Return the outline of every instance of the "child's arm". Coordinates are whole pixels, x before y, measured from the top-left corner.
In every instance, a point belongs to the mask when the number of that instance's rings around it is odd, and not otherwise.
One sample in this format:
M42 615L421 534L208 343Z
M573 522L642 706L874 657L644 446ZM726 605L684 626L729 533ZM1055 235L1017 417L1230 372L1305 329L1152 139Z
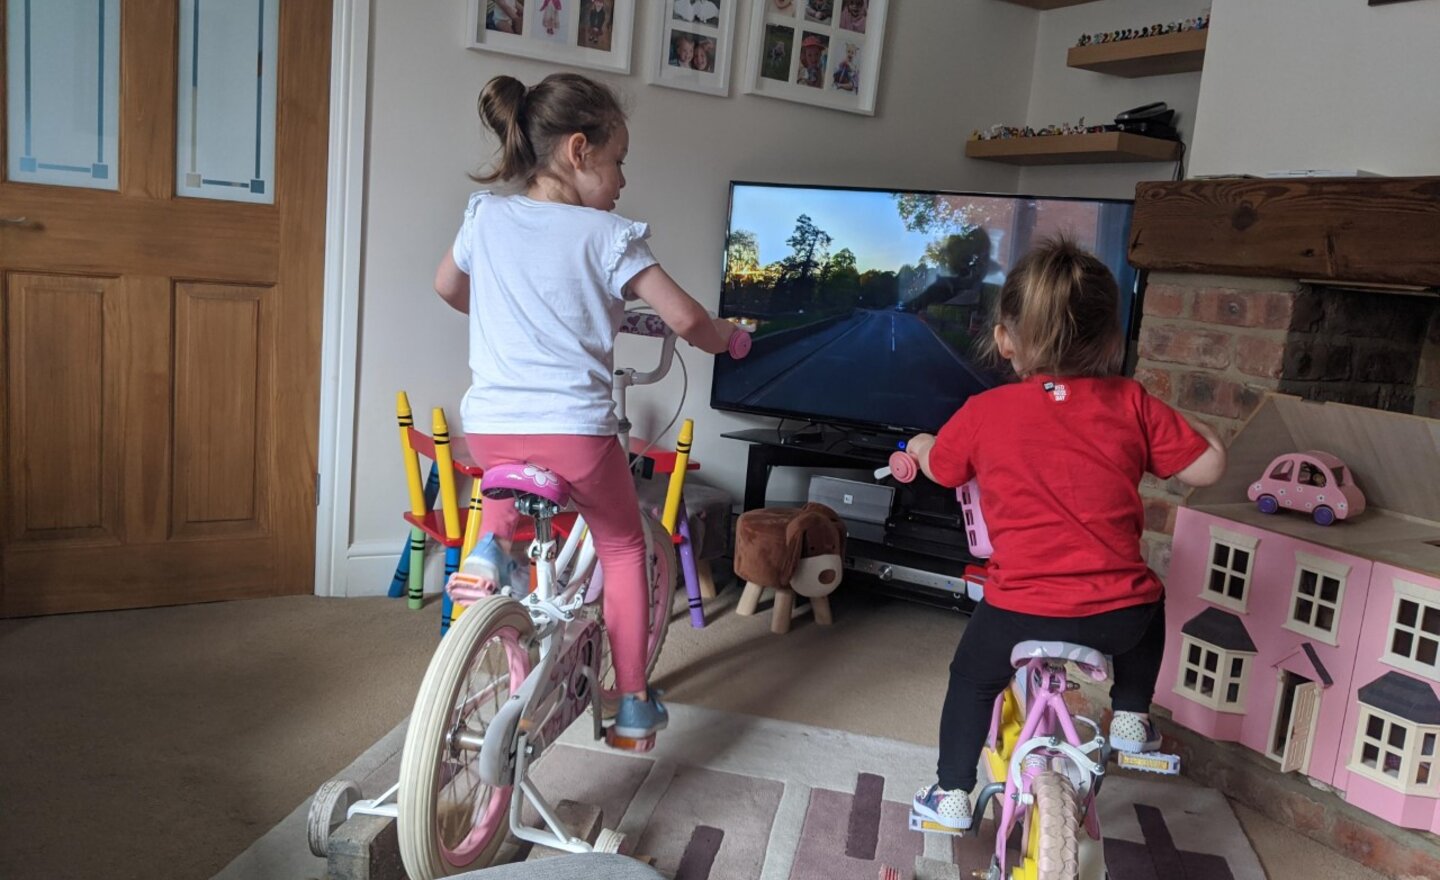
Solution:
M653 264L637 274L627 285L628 290L653 308L671 329L692 345L712 354L727 352L729 338L738 329L728 321L712 317L657 264Z
M469 303L469 276L457 266L452 252L447 250L437 270L434 284L436 292L451 308L468 315Z
M1223 476L1227 461L1227 452L1222 440L1210 426L1202 422L1187 420L1193 429L1203 437L1209 445L1208 449L1189 465L1176 473L1175 477L1187 485L1195 487L1202 487L1214 484Z

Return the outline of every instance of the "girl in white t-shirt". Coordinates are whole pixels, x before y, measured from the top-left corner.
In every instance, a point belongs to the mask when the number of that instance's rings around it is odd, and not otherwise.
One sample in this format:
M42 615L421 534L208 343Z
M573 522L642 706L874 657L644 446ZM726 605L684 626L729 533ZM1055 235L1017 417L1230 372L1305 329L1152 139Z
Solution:
M649 304L680 337L711 354L724 352L735 326L712 317L659 267L647 244L648 226L611 213L626 181L621 168L630 142L623 112L610 88L576 74L553 74L531 88L508 76L492 78L479 97L482 122L501 139L500 157L493 171L475 180L519 183L521 194L502 196L480 191L471 197L455 242L438 266L435 289L450 306L469 315L471 386L460 407L466 440L477 463L488 468L501 461L527 461L552 470L572 485L572 498L590 528L606 576L603 611L612 646L617 685L624 693L616 723L617 735L641 739L665 727L669 717L644 680L647 615L644 532L626 452L620 448L612 395L613 347L626 299L636 297ZM497 582L509 576L508 543L518 519L513 503L486 499L482 516L488 536L477 549Z

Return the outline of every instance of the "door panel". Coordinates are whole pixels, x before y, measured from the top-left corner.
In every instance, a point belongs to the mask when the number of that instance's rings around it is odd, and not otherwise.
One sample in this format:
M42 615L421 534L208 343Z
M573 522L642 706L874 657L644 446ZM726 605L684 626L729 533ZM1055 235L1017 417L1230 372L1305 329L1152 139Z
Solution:
M245 38L274 59L274 176L261 187L273 205L178 196L177 133L180 11L233 13L231 0L127 0L119 5L119 41L118 192L0 180L0 218L27 218L24 224L0 224L0 356L3 523L0 533L0 617L310 592L313 585L315 479L328 105L330 4L327 0L248 0L257 13ZM259 38L258 12L279 5L278 28ZM255 138L256 73L250 68L248 138ZM16 0L0 0L1 20L13 28ZM197 58L203 81L207 67L203 40ZM13 101L14 83L4 82L0 94ZM15 42L8 33L0 45L9 54ZM0 73L17 70L8 55ZM0 146L17 142L7 129Z
M50 541L74 539L119 541L118 515L113 498L114 443L107 442L107 428L113 432L104 403L105 361L114 350L106 344L107 310L113 314L118 291L113 279L17 274L8 276L6 327L11 397L8 445L10 449L10 536L17 541Z
M1291 723L1282 761L1281 772L1302 771L1308 762L1313 727L1316 719L1320 694L1319 684L1308 682L1298 686L1295 692Z

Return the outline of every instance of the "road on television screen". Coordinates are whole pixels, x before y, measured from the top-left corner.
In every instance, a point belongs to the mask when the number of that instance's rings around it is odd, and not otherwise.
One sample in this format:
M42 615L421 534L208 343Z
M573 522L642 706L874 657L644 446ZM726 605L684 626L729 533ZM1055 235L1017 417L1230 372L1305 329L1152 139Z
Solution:
M927 402L958 401L986 389L990 385L936 336L917 315L905 312L860 310L847 319L784 347L747 360L726 377L729 388L721 390L724 398L749 406L793 412L814 412L819 408L838 419L901 424L924 424L942 421L956 407L946 402L939 417L906 412L917 405L917 389L934 396Z

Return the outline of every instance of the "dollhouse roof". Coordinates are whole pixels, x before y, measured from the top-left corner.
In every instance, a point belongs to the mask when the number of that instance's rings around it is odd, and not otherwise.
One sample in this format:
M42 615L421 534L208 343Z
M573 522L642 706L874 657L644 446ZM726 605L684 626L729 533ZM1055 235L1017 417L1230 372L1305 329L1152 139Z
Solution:
M1360 702L1418 724L1440 725L1440 702L1430 685L1398 672L1391 671L1358 690L1358 698Z
M1239 616L1212 607L1203 611L1184 624L1181 631L1185 634L1225 650L1254 653L1258 650Z
M1328 688L1334 684L1333 678L1321 660L1312 643L1304 642L1293 651L1282 657L1272 665L1280 668L1289 669L1293 672L1300 671L1289 665L1296 656L1305 658L1302 664L1307 664L1314 673L1323 686ZM1299 666L1303 669L1304 665Z
M1411 571L1440 576L1440 468L1440 420L1343 404L1308 401L1289 395L1270 394L1229 444L1229 462L1225 476L1213 486L1193 490L1186 501L1190 507L1240 523L1367 559L1392 564ZM1261 514L1247 498L1247 489L1277 455L1307 450L1322 450L1343 460L1368 501L1365 513L1325 528L1300 513Z

